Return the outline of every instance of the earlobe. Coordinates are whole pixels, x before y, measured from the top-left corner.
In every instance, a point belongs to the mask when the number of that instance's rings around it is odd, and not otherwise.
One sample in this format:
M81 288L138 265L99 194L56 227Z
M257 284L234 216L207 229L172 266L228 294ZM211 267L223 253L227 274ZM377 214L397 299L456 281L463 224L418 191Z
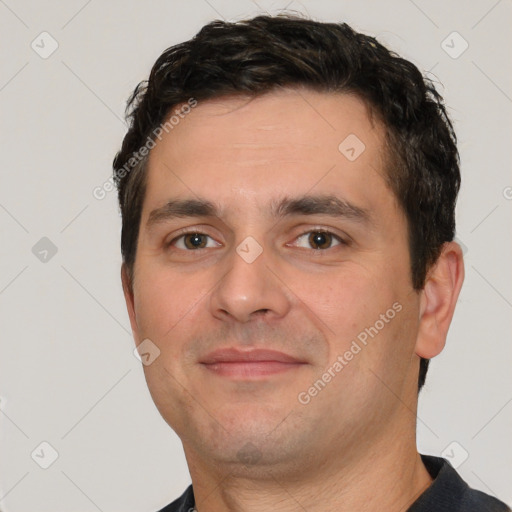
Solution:
M121 277L124 295L126 304L131 326L135 340L136 344L138 343L138 328L136 319L135 308L134 294L133 289L133 285L128 274L128 270L125 263L123 263L121 269Z
M458 297L464 280L464 265L462 251L459 245L455 242L446 242L443 247L437 262L429 271L424 288L421 293L419 311L419 328L415 351L418 356L429 359L439 354L445 346L447 335L453 316Z

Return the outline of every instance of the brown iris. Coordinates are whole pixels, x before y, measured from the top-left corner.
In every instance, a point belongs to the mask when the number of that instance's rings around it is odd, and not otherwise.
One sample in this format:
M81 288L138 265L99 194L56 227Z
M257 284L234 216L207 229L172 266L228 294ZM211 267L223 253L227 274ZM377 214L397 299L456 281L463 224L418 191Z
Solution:
M184 242L185 246L189 249L193 249L204 248L206 245L206 240L207 236L202 234L196 233L191 233L184 235Z
M332 242L332 234L326 232L322 232L314 231L316 232L311 232L308 238L308 241L312 246L317 245L320 247L314 247L317 249L324 249L329 248Z

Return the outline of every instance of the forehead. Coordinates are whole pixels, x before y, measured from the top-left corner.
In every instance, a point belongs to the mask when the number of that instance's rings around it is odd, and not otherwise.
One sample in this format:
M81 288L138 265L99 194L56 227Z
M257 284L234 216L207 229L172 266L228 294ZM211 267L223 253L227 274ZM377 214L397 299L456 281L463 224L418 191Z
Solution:
M178 146L185 150L191 150L199 147L218 152L229 148L231 158L236 156L236 150L246 153L252 150L255 155L263 154L282 156L286 149L291 153L287 156L299 155L298 149L308 152L310 157L314 156L315 150L321 147L330 150L328 154L333 158L338 157L338 146L344 136L351 134L357 135L371 146L379 145L383 130L381 126L370 119L368 106L360 98L352 94L324 93L301 89L283 89L254 97L232 96L201 102L186 115L163 137L162 144L170 148ZM179 158L186 158L187 154L183 151Z
M212 196L221 204L225 202L237 206L237 200L256 203L262 207L268 204L272 195L303 194L310 190L322 193L339 191L345 199L349 195L365 209L372 196L384 193L391 195L383 180L385 160L384 129L377 121L371 121L366 103L354 95L315 92L310 90L284 89L256 97L227 97L200 102L162 137L150 153L145 208L160 206L172 197Z

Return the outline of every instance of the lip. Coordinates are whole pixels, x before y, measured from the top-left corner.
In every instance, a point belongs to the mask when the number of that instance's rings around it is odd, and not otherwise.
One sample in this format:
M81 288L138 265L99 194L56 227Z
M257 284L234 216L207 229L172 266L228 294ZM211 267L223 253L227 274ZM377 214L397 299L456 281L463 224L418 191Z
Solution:
M278 351L265 349L255 349L244 351L234 348L227 348L223 349L219 349L205 356L201 363L205 364L224 363L265 362L296 363L305 363L305 362L284 353Z
M234 348L226 348L217 350L208 354L200 362L205 368L221 376L239 379L246 379L264 377L288 371L299 367L307 363L287 354L278 351L265 349L254 349L246 351L241 351Z

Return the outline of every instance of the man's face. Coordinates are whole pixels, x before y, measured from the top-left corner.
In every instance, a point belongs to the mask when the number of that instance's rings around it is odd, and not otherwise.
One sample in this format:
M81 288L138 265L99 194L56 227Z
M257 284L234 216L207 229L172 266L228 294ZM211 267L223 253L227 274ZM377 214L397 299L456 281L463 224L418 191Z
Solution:
M161 352L144 370L150 392L163 417L182 439L187 458L237 464L251 460L258 465L295 464L306 459L311 465L328 459L334 451L344 454L344 464L369 449L405 422L413 423L419 358L414 352L418 328L419 296L411 286L406 220L385 180L384 130L377 121L370 121L365 104L354 96L287 90L250 99L233 98L201 102L159 141L151 152L136 257L131 316L137 344L148 338ZM279 357L254 353L254 362L240 361L255 348L286 353L294 362L277 361ZM205 200L218 209L215 214L196 207ZM222 349L235 349L232 359L213 352ZM179 216L168 202L196 201L180 205Z

